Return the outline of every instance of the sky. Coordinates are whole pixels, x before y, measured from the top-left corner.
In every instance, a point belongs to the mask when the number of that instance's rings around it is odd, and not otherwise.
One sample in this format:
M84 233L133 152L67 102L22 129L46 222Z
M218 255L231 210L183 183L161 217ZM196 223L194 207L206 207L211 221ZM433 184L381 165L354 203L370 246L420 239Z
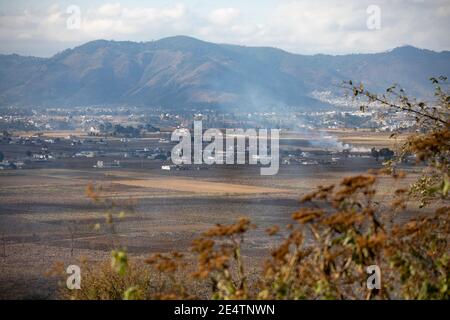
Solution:
M31 1L19 0L11 1L0 0L0 53L6 54L15 53L26 55L49 57L63 50L97 39L141 41L151 41L170 36L187 35L207 41L253 46L268 46L280 48L290 52L304 54L337 54L382 52L405 44L437 51L450 50L450 0L259 0L211 0L171 1L135 0L125 1L77 0L63 1L39 0Z

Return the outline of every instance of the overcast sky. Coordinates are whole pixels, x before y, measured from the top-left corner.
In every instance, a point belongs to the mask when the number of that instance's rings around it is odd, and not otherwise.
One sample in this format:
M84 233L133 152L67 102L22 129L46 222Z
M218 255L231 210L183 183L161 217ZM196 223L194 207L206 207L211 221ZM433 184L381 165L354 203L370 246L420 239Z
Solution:
M20 0L10 1L0 0L0 52L40 56L50 56L64 49L97 39L147 41L175 35L188 35L208 41L256 46L274 46L291 52L308 54L317 53L340 54L345 53L378 52L407 44L439 51L450 50L450 0L444 0L292 0L241 0L141 1L137 0L125 1L76 0L64 1L28 1Z

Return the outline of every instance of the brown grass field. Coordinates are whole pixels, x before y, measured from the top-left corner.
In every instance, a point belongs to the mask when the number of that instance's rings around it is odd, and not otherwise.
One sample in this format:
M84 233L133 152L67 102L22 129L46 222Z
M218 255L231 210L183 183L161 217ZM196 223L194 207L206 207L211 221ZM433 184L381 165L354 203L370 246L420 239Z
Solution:
M192 240L202 232L217 223L231 223L243 216L249 217L258 227L249 233L244 246L244 254L255 262L276 244L276 239L268 237L264 230L275 224L286 225L291 222L291 215L299 206L298 200L301 195L311 191L316 186L339 182L342 177L363 172L377 164L371 159L350 159L339 166L282 166L276 176L259 176L259 167L214 166L207 170L195 170L162 172L159 164L143 169L93 169L89 159L77 159L78 163L73 168L55 169L28 169L0 172L0 298L56 298L57 280L44 274L57 262L63 262L65 266L78 263L81 256L93 260L102 260L108 257L111 249L118 245L125 248L132 257L145 257L152 252L183 251L189 250ZM126 212L123 218L114 217L117 233L111 234L105 221L105 213L112 208L92 201L85 196L86 186L90 183L103 186L102 199L131 199L135 202L132 212ZM386 135L378 135L342 132L339 137L354 144L360 143L365 146L386 146ZM381 179L381 202L389 200L396 185ZM413 181L416 173L411 173L402 183ZM101 225L99 230L93 227L97 224ZM58 132L64 136L67 132ZM83 161L90 163L83 165Z

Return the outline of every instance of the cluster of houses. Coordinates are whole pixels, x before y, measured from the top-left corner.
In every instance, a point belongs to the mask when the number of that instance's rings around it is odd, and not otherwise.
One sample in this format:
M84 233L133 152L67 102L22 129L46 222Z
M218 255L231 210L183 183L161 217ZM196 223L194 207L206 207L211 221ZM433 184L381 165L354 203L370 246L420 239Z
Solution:
M99 160L93 167L99 169L116 168L120 168L121 166L120 161L116 160L112 161L113 162L108 162Z
M201 165L175 165L171 164L173 165L163 165L161 166L161 170L166 171L172 171L177 170L175 171L194 170L207 170L208 168L208 166L203 164Z
M150 147L142 148L136 148L125 138L120 140L121 144L116 140L97 138L81 138L71 135L56 138L46 137L41 134L17 137L5 132L0 137L0 144L8 147L0 147L0 150L15 150L11 153L7 152L10 156L4 160L3 153L0 159L0 170L8 170L19 169L37 163L45 162L56 159L77 158L105 158L114 159L133 158L146 159L160 161L165 161L170 158L169 146L165 146L171 142L164 138L159 139L158 144ZM112 168L121 166L120 161L117 160L110 163L103 161L97 162L93 167L100 168Z
M24 162L22 161L12 161L4 160L0 162L0 170L12 170L19 169L23 168L24 164Z

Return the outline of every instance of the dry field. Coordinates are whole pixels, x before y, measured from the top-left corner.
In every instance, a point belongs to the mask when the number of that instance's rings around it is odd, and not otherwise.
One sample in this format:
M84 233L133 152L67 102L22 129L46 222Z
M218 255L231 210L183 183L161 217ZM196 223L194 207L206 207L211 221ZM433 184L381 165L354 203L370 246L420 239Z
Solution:
M361 146L374 147L378 149L384 147L395 148L399 146L404 141L405 137L401 135L395 138L391 137L391 133L381 132L374 132L367 130L363 130L359 129L358 131L347 129L349 130L336 129L332 130L331 129L327 130L322 131L334 136L340 141L344 143L349 144L356 146Z
M246 245L246 254L255 257L260 257L275 244L264 232L266 227L276 224L285 225L290 222L290 215L298 206L298 195L312 190L316 185L334 183L350 172L322 172L309 169L297 173L288 168L281 168L278 176L267 178L252 174L245 175L231 168L210 170L207 175L203 172L179 172L173 176L155 169L146 172L121 170L112 171L49 169L0 172L0 298L14 297L23 298L55 298L56 280L44 275L55 262L62 261L65 265L76 264L81 256L87 257L91 260L105 259L114 245L118 243L136 257L143 257L152 252L175 250L188 250L193 237L216 223L230 223L241 216L249 216L258 228L250 232ZM102 197L113 199L135 199L134 212L127 212L124 218L116 219L117 235L110 235L104 221L107 207L90 201L85 195L86 185L91 182L103 186ZM389 196L395 186L382 182L385 196ZM93 229L96 223L102 224L100 230Z
M147 188L154 188L172 191L197 193L206 195L213 194L221 195L228 194L234 194L238 195L249 194L259 195L257 194L283 193L290 193L291 191L287 190L272 188L225 183L213 182L199 180L176 178L171 179L163 178L150 178L143 180L122 180L117 184L128 186Z
M244 254L252 257L251 262L266 254L275 244L276 239L268 237L263 230L275 224L286 225L291 222L290 216L299 206L298 200L300 195L311 191L316 186L339 182L342 177L363 172L380 164L369 158L349 158L336 165L301 166L297 164L280 167L279 173L274 176L260 176L258 166L212 166L209 170L161 171L160 164L141 169L92 169L92 159L68 159L63 168L49 168L8 171L0 171L0 298L56 298L57 281L44 275L58 260L66 265L77 264L81 256L93 260L102 260L108 257L111 249L119 245L126 248L132 257L144 257L152 252L176 250L187 251L193 239L200 233L217 223L231 223L242 216L249 217L258 227L250 232L244 248ZM133 200L133 210L126 212L123 218L114 217L116 232L112 235L105 221L105 216L110 207L101 203L95 203L86 197L85 190L89 183L103 186L100 199ZM347 143L369 147L383 147L392 145L386 134L380 134L346 131L329 133ZM381 178L381 203L389 200L396 185ZM287 138L304 142L310 138L297 134ZM64 137L75 132L55 132L54 136ZM406 179L413 180L414 173ZM100 229L93 228L100 223Z

